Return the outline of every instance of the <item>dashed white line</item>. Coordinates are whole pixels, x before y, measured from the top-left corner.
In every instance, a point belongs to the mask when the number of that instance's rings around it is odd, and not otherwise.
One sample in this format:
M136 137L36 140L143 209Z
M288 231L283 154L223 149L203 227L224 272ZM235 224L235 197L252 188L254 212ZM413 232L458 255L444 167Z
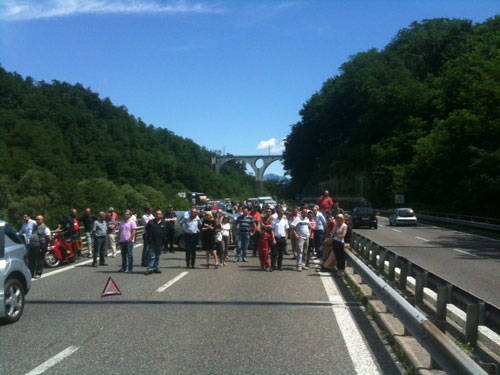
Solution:
M402 231L392 228L390 229L395 232L401 233Z
M172 279L165 284L160 287L155 291L159 293L160 293L164 291L178 281L188 274L187 270L186 272L183 272Z
M430 242L431 241L422 237L416 236L415 238L426 242Z
M478 256L467 251L461 249L453 248L454 251L467 255L475 257L479 257Z
M363 339L360 331L348 309L345 304L345 301L341 295L338 288L333 281L330 273L319 273L330 302L334 304L332 308L335 318L339 327L350 356L353 363L356 374L361 375L373 375L380 374L379 370L366 344Z
M25 375L38 375L43 373L47 370L55 365L78 350L79 348L80 347L73 346L69 346L69 347L54 356L29 372Z

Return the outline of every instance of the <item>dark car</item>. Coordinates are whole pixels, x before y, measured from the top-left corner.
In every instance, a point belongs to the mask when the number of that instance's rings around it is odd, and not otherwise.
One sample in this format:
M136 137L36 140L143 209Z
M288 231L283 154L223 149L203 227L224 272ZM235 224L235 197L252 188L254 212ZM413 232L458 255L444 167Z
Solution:
M373 208L367 207L355 207L352 212L352 224L354 229L359 227L363 227L363 226L372 228L377 229L378 225L378 219L375 212Z

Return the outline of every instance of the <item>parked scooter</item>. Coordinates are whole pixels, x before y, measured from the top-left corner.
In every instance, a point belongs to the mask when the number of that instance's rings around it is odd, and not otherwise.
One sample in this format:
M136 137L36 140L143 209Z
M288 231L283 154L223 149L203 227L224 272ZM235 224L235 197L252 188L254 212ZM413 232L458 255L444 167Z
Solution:
M45 254L45 263L48 267L53 268L59 266L63 262L69 262L71 263L75 261L75 254L73 249L72 240L69 238L64 238L64 233L60 231L55 231L52 236L50 245L47 250Z

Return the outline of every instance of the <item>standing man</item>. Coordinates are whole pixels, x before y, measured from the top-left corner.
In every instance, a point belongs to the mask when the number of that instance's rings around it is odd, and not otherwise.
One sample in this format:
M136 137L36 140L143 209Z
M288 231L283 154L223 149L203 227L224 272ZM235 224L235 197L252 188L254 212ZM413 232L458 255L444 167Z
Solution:
M201 220L198 214L196 207L193 206L190 213L188 216L184 215L180 220L180 224L183 229L183 233L185 241L186 263L186 267L189 268L189 267L194 268L195 266L196 252L201 225Z
M238 250L237 248L236 261L239 262L240 260L240 255L243 262L247 262L247 253L250 240L250 237L254 231L255 227L254 218L249 214L249 210L246 206L243 210L243 214L237 218L236 222L238 235L240 243Z
M119 232L118 236L121 250L122 260L122 264L121 268L118 272L124 272L131 273L133 269L133 252L134 242L137 230L137 226L135 221L131 220L131 211L127 210L124 214L124 219L119 225Z
M107 229L106 244L106 250L111 250L112 252L112 258L116 257L116 235L117 223L115 219L113 219L112 211L110 211L106 216Z
M325 231L327 226L326 220L323 214L319 210L319 206L315 205L313 209L313 217L316 223L316 226L314 230L314 245L313 247L316 253L316 256L321 259L322 257L322 248L324 240L325 235Z
M111 216L112 219L116 222L118 222L118 216L116 212L115 212L113 207L109 207L108 212Z
M150 275L153 273L162 273L159 269L159 261L163 246L164 246L166 234L166 223L163 218L163 214L161 210L157 210L156 215L154 219L149 221L146 226L148 243L150 247L149 252L149 256L150 256L147 270L145 274Z
M51 232L49 228L44 224L44 217L40 215L36 217L36 225L32 233L29 246L30 264L33 264L30 268L33 277L36 279L40 278L42 274L45 255L47 250L50 239Z
M333 206L333 201L329 194L329 190L325 190L323 194L318 200L318 204L320 209L324 215L329 214L331 209Z
M23 223L21 229L17 234L19 236L24 236L27 245L29 245L30 239L33 231L36 226L36 221L32 220L30 214L24 214L23 217Z
M283 256L286 250L286 243L288 235L289 225L288 221L284 215L281 209L277 213L277 218L273 220L271 225L274 236L273 246L271 252L271 269L273 270L277 269L281 271L282 269L282 264Z
M85 234L88 250L88 257L90 258L92 257L93 245L93 239L92 235L93 229L93 225L97 218L93 215L91 213L91 209L86 207L85 214L80 218L80 222L82 222L84 226L85 230Z
M163 251L167 253L167 250L173 254L175 252L174 247L175 225L177 221L177 217L175 213L172 205L169 205L168 210L164 215L163 218L166 224L166 234L164 246Z
M144 214L143 215L141 220L144 228L143 239L143 248L141 260L141 264L143 267L147 267L150 258L149 251L149 244L147 230L147 225L150 221L154 219L154 217L152 214L152 209L151 207L147 207Z
M312 233L312 227L310 222L307 216L307 210L303 209L301 214L298 214L294 220L291 224L292 230L297 240L297 271L300 272L304 269L308 269L305 264L306 259L308 250L309 240Z
M108 225L105 219L105 213L100 211L98 220L94 221L92 231L92 235L95 241L94 246L93 261L92 266L97 268L97 258L99 255L99 265L103 266L107 265L105 262L105 246L106 242L107 230Z

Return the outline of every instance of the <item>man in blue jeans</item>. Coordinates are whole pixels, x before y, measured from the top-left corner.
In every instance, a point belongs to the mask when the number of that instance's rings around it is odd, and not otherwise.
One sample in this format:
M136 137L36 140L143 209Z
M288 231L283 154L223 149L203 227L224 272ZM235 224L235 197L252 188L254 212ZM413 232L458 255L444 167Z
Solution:
M239 216L236 222L240 244L241 245L237 248L236 261L239 262L241 257L242 262L247 262L247 253L251 235L255 228L254 218L249 214L249 210L245 207L243 211L243 215Z
M166 228L167 226L165 221L163 218L163 214L161 210L157 210L155 214L155 219L148 221L146 228L147 237L147 241L150 247L149 252L149 260L146 275L150 275L153 273L162 273L159 269L159 261L165 240L166 234Z
M122 258L122 264L120 272L124 272L131 273L133 268L133 252L135 236L137 231L137 226L135 221L131 220L131 214L130 210L126 210L124 215L124 219L119 225L119 233L118 235Z

